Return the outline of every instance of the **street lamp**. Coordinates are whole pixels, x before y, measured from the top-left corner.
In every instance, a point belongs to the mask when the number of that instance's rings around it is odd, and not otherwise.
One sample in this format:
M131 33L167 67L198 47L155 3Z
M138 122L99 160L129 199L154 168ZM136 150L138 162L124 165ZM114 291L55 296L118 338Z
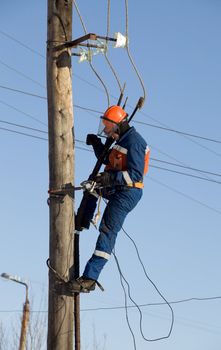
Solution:
M24 285L26 289L26 295L25 302L23 306L23 315L21 327L20 341L19 350L25 350L26 340L27 329L29 320L30 312L30 306L28 298L28 285L18 276L13 276L6 273L2 273L1 276L2 278L13 281L20 284Z

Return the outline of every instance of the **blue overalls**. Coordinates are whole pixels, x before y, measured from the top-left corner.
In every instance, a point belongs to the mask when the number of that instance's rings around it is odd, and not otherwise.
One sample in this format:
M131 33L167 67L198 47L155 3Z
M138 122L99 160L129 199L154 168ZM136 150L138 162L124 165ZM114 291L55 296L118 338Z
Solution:
M108 200L99 228L100 233L98 237L94 253L86 265L83 275L83 277L95 280L98 280L99 274L110 257L115 244L116 238L118 233L121 229L127 214L135 208L142 196L143 179L145 162L145 158L149 150L145 141L133 126L127 130L117 142L110 153L109 157L110 161L106 166L105 171L112 171L114 174L114 188L110 187L109 195L107 190L105 196ZM110 154L117 153L115 154L116 162ZM92 202L94 200L91 195ZM93 213L88 214L93 216Z

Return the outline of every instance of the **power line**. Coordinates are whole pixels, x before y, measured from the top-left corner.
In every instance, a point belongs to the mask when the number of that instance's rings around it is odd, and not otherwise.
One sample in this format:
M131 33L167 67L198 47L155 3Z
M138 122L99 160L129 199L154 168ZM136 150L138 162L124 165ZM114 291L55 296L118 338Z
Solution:
M39 139L43 140L48 141L47 139L33 135L28 134L26 133L20 132L5 128L1 127L0 126L0 130L2 130L10 132L17 134L18 134L29 137L37 139Z
M216 173L207 171L200 169L195 168L181 165L171 162L166 161L159 159L150 157L150 160L158 162L163 163L177 167L181 167L189 170L193 170L197 172L204 173L212 175L221 177L221 174ZM48 134L48 132L46 131L34 128L20 124L9 122L4 120L0 120L0 123L2 123L30 130L46 134ZM178 173L179 174L195 177L200 179L209 181L216 182L220 184L221 182L216 181L212 179L208 179L203 177L200 177L185 173L179 172L177 172L173 170L165 168L163 168L153 165L149 165L152 167L160 169ZM76 139L74 140L80 143L86 144L86 142L82 140ZM90 149L83 148L81 149L86 150L92 152Z
M37 118L28 113L24 112L24 111L17 108L1 100L0 99L0 103L18 112L23 114L28 117L43 125L47 126L48 125Z
M0 29L0 34L2 34L4 36L17 43L21 46L27 49L33 53L41 57L41 58L45 58L46 57L37 51L33 49L27 45L20 41L14 37L10 35L9 34L4 32L1 30Z
M0 123L2 123L18 127L23 128L25 129L34 131L46 134L48 134L48 132L43 130L38 129L26 126L23 125L10 122L4 120L0 120Z
M31 93L17 89L11 88L6 86L0 85L0 88L15 92L20 93L31 96L46 100L48 99L46 97Z
M179 304L197 301L209 301L220 300L221 296L213 296L211 297L194 297L183 299L172 301L168 301L169 304ZM85 308L81 309L81 312L102 311L111 310L118 310L125 309L125 306L113 306L111 307L107 307L89 308ZM144 307L155 306L159 306L166 305L166 302L156 302L152 303L148 303L140 304L138 306L142 308ZM22 310L0 310L0 313L7 313L22 312ZM49 311L45 310L31 310L32 313L46 313ZM136 308L136 306L134 305L128 305L127 308Z
M203 136L185 132L167 127L159 126L139 121L135 121L136 123L145 125L151 127L156 128L175 133L185 136L187 136L204 140L216 143L221 143L221 140L218 140ZM2 31L0 31L1 34L7 37L20 45L25 48L43 58L45 58L45 56L41 54L40 53L29 46L20 41L11 35L8 34ZM101 88L92 83L76 74L72 74L74 75L80 80L99 90L100 91L105 92ZM151 119L156 121L162 125L158 120L149 116L142 111L140 113ZM17 72L14 68L11 67L11 68L7 65L0 61L1 63L5 65L9 68L14 70ZM78 106L78 108L89 110L84 107ZM37 95L31 94L28 95L36 96L37 98ZM99 111L92 110L90 110L96 112L100 113ZM115 96L111 95L112 98L113 96L116 100L117 99ZM39 97L44 99L44 97ZM216 152L214 153L218 155Z
M19 75L26 79L31 81L41 87L45 89L45 86L40 83L37 81L33 79L29 76L25 74L11 66L7 64L1 60L0 59L0 64L1 64L11 70L15 72Z
M151 160L163 163L170 165L179 167L187 169L192 170L203 173L207 174L221 177L221 174L207 171L204 170L191 167L178 164L171 162L166 161L157 159L157 158L150 157Z
M221 182L215 180L186 173L177 171L170 169L157 166L153 165L150 164L150 167L156 168L158 169L167 171L173 173L190 177L206 181L214 183L221 184ZM43 140L48 141L48 139L25 133L24 133L9 129L0 127L0 130L2 130L30 137ZM47 134L47 132L45 131L21 125L0 120L0 122L5 123L12 125L30 130ZM77 146L76 147L76 148L83 151L92 152L91 150L83 147ZM75 139L76 142L85 143L84 141L77 139ZM220 176L220 174L216 174L219 176ZM180 165L175 165L178 166ZM200 171L202 170L197 170Z
M198 176L191 174L185 173L178 171L177 171L170 169L157 166L153 165L149 165L152 167L158 169L163 170L174 173L182 175L187 176L198 179L204 180L209 182L213 182L219 184L221 184L221 182L219 181L214 180L209 178L206 178Z
M171 132L183 135L208 141L221 144L221 140L218 140L202 136L185 132L178 130L164 127L155 125L148 123L139 121L135 121L135 123L148 126L155 128L156 128Z
M221 214L221 211L208 205L193 197L184 193L183 192L176 189L160 181L153 178L149 175L148 178L148 180L150 180L172 191L173 192L178 194L198 204L199 204L204 207L212 211L218 213L216 214Z
M191 137L196 138L215 143L221 144L221 140L219 140L199 135L189 133L179 130L164 127L145 122L135 120L133 123L147 126L159 129L166 131L175 133ZM24 94L26 95L35 97L40 99L47 100L47 97L38 95L33 93L29 93L29 92L1 85L0 84L0 88L15 92ZM85 107L80 105L74 104L74 107L80 109L96 113L100 115L102 115L103 111ZM83 79L81 80L85 81L87 80Z

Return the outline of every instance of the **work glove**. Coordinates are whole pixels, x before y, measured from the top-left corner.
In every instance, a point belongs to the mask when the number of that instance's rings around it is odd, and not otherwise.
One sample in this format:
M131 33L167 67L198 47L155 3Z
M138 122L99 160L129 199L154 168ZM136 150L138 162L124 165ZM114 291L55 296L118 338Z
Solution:
M88 134L86 140L86 144L89 145L95 146L101 143L101 140L97 135L93 134Z
M101 172L103 173L99 173L95 178L96 185L99 187L109 187L113 186L115 182L114 179L114 174L110 172Z

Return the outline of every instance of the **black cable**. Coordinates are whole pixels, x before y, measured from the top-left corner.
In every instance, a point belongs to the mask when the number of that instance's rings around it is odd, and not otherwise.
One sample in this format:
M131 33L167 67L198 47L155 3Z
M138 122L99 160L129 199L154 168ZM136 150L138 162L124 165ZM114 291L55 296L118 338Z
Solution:
M124 293L125 306L124 306L126 318L127 324L130 332L132 336L133 340L134 349L136 350L136 341L135 336L133 332L132 328L130 324L128 312L127 298L127 294L123 283L123 279L124 281L125 279L123 275L120 267L119 262L116 256L115 252L112 252L113 256L114 256L117 267L119 272L121 285ZM127 284L128 286L128 283Z
M163 127L156 125L144 122L138 121L131 121L136 124L140 124L144 125L163 130L180 134L185 136L189 136L195 138L201 139L207 141L209 141L215 143L221 144L221 140L214 139L198 135L189 133L174 129ZM16 92L35 97L41 99L47 100L47 97L42 96L17 89L11 88L6 86L0 85L0 88L5 89ZM84 110L93 112L98 114L100 115L104 112L95 109L89 108L82 106L74 104L74 107ZM144 112L140 112L143 114L146 116L147 116ZM86 80L82 79L83 81L87 82Z
M140 319L139 325L141 334L143 339L148 342L154 342L169 338L171 334L173 328L174 320L174 313L172 308L166 300L159 291L155 285L151 280L148 276L148 279L153 285L162 298L166 301L166 304L170 307L172 314L172 319L170 328L168 334L165 336L154 338L148 338L144 335L142 323L143 315L141 310L139 306L131 296L130 287L129 283L128 282L122 272L120 268L120 266L115 253L113 253L114 256L117 263L118 270L121 277L127 285L128 293L129 298L134 305L137 309L139 311ZM127 308L125 308L125 309L127 313Z
M191 174L185 173L178 171L170 169L157 166L153 165L150 165L150 167L166 171L173 173L175 173L181 175L187 176L198 179L210 182L217 183L217 184L221 184L221 182L219 181L214 180L209 178L202 177Z
M43 140L46 141L48 141L48 139L40 137L25 133L12 130L5 128L0 127L0 130L2 130L10 132L17 134L20 134L21 135L30 137Z
M218 184L221 184L221 182L215 180L202 177L191 174L186 173L177 171L170 169L165 168L156 166L150 164L150 167L156 168L162 170L177 174L186 176L202 180ZM0 130L2 130L30 137L47 141L48 139L25 133L24 133L9 129L0 127ZM45 131L21 125L0 120L0 123L5 123L19 127L35 131L44 133L48 133ZM77 146L75 146L77 149L89 152L93 152L92 150L85 148ZM84 143L86 142L76 139L74 140L77 142ZM213 174L219 176L221 175L219 174ZM197 170L200 171L202 170Z
M192 197L191 196L184 193L160 181L153 178L149 175L148 178L148 180L150 180L172 191L173 192L178 194L198 204L199 204L204 207L214 212L215 212L220 215L221 213L221 211L204 203L199 200Z
M171 314L171 324L170 329L167 336L159 338L157 339L159 340L169 338L169 337L171 334L173 328L174 322L174 312L170 304L159 290L155 283L152 280L148 275L146 269L142 260L140 256L139 251L135 242L130 235L126 232L124 228L122 226L122 229L126 236L130 239L134 246L137 254L138 259L143 269L145 275L147 279L152 285L159 295L164 301L166 305L170 308Z
M135 121L135 123L148 126L155 128L162 129L162 130L171 132L183 135L208 141L221 144L221 141L219 140L214 139L198 135L189 133L174 129L165 127L159 126L144 122L139 121Z
M45 89L45 88L46 87L37 81L28 76L20 71L11 66L7 64L1 60L0 59L0 64L1 64L11 70L15 72L19 75L31 81L41 87Z
M46 97L31 93L17 89L16 89L9 87L1 85L0 84L0 88L15 92L21 93L27 95L39 98L40 99L48 100L47 99Z
M173 129L171 128L154 125L152 124L139 121L136 121L136 123L156 128L176 133L183 135L192 137L208 141L217 143L221 143L221 140L218 140L198 135L180 131L180 130ZM45 58L45 56L41 54L29 46L20 41L11 35L8 34L2 31L0 31L0 33L12 40L16 42L23 47L43 58ZM76 76L77 79L82 80L82 81L99 90L100 91L104 92L103 89L102 89L94 84L91 83L87 80L74 73L72 74ZM151 117L146 114L142 111L141 110L141 114L158 122L160 122L158 120ZM112 95L110 96L113 97L117 99L118 98ZM39 96L39 98L41 98L46 99L46 98ZM32 95L36 97L38 96L36 95ZM28 94L31 95L33 94ZM83 106L82 109L84 108Z
M165 336L155 338L151 339L146 338L143 331L142 320L142 312L139 306L134 300L131 296L130 290L130 286L128 282L122 272L118 259L117 259L115 251L111 251L114 256L118 269L120 276L122 288L123 288L125 297L125 305L126 317L128 325L129 328L132 334L133 336L133 334L129 321L127 308L127 304L126 293L122 280L126 283L128 291L128 294L129 298L136 308L138 309L140 317L140 332L144 340L148 342L153 342L169 338L171 334L173 328L174 322L174 313L172 307L163 295L159 290L156 285L150 278L147 273L144 265L142 261L137 247L135 242L134 241L129 235L122 227L123 231L132 242L136 250L137 255L144 272L145 275L147 279L151 284L170 309L171 313L171 325L168 334ZM103 201L107 204L107 202L103 197Z
M28 46L20 41L14 37L6 33L1 30L0 29L0 33L6 37L17 43L21 46L27 49L33 53L45 59L45 56L40 53L37 51Z
M162 160L156 158L150 157L150 161L151 160L158 162L159 162L170 165L183 168L196 171L197 172L199 172L207 174L221 177L221 174L207 171L200 169L187 166L182 165L175 163Z
M221 296L214 296L210 297L192 297L184 299L176 300L172 301L168 301L170 305L171 304L178 304L191 302L198 301L208 301L221 300ZM105 307L91 308L81 309L81 312L102 311L109 310L120 310L125 309L125 306L115 306L111 307ZM166 305L166 302L155 302L153 303L138 304L140 308L151 306L157 306ZM0 313L5 313L22 312L22 310L0 310ZM30 312L34 313L38 313L43 312L41 313L46 313L49 311L45 310L31 310ZM127 308L136 308L136 306L132 305L128 305Z
M156 158L151 158L150 156L150 160L152 160L170 165L196 171L199 172L208 174L221 177L221 174L209 172L204 170L186 166L183 166L175 163L169 162L162 160L160 160ZM220 184L221 184L221 182L215 180L197 176L191 174L180 172L170 169L159 167L154 165L150 165L150 167L156 168L167 171L172 172L179 174L197 178L203 180L209 181L210 182L214 182ZM30 130L42 133L49 134L47 133L49 132L38 129L26 126L19 124L8 122L4 120L0 120L0 123L3 123ZM74 140L80 143L86 144L86 142L82 140L76 139ZM91 151L87 149L85 149L88 151Z

